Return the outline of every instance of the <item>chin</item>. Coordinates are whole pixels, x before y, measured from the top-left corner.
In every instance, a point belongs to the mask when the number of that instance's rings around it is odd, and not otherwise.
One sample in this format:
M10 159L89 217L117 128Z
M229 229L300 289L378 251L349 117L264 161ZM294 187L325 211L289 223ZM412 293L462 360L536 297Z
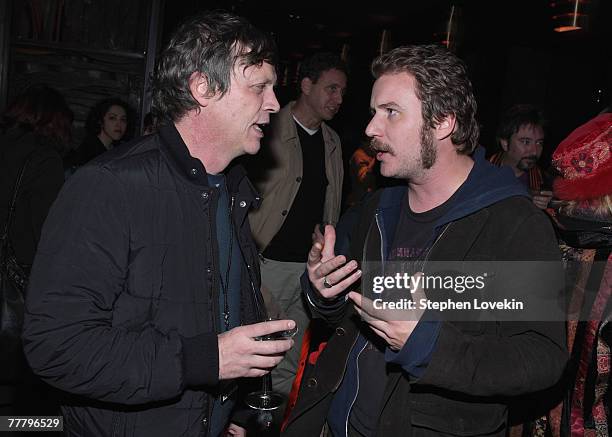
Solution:
M247 147L246 146L244 150L245 154L252 155L254 155L258 153L260 149L260 144L256 144L258 145L252 145Z

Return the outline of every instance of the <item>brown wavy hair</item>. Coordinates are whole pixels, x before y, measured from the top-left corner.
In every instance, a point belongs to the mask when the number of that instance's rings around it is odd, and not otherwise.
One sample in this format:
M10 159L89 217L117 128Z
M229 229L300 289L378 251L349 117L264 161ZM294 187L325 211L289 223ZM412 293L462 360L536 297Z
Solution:
M458 153L470 155L478 145L479 129L476 119L476 112L477 106L471 83L467 74L467 69L463 61L443 46L432 45L415 45L398 47L376 58L373 62L371 68L373 76L377 79L384 74L407 73L413 76L416 82L416 95L421 102L424 127L433 128L447 116L452 115L456 118L455 128L450 137Z

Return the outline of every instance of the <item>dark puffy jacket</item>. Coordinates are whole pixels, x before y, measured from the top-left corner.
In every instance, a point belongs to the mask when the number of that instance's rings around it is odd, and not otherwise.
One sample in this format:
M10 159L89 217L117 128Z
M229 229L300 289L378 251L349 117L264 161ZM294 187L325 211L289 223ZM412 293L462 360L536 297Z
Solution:
M43 224L49 210L64 182L64 176L61 156L50 141L34 133L18 128L13 128L0 135L0 229L4 229L12 194L18 175L26 160L30 159L25 169L15 207L15 211L9 236L17 259L20 263L31 265L33 260Z
M67 434L83 436L193 436L206 434L211 412L211 393L218 384L218 301L219 279L215 219L218 189L208 186L206 172L200 161L190 156L176 129L171 125L152 135L100 156L75 174L61 192L46 221L33 269L27 302L24 341L26 355L34 371L48 383L74 396L62 406ZM242 169L235 166L226 173L229 195L234 198L233 221L242 256L241 301L241 322L246 325L259 319L257 310L261 302L257 256L246 213L258 199Z

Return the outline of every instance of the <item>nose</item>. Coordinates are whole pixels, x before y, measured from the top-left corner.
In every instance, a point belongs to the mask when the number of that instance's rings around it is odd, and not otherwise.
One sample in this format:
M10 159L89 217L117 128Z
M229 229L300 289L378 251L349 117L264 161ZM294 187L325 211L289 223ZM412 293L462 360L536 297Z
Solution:
M543 145L540 143L536 143L535 148L535 154L538 158L541 156L543 149Z
M264 108L267 112L276 113L280 110L280 105L278 101L274 92L273 88L270 88L267 93Z
M380 136L380 129L379 129L376 117L374 115L366 127L365 132L368 137L373 138L379 136Z
M530 142L527 147L529 156L530 155L539 156L540 152L538 144L535 142Z
M343 95L342 91L338 90L335 94L334 92L334 101L338 106L342 104L343 100Z

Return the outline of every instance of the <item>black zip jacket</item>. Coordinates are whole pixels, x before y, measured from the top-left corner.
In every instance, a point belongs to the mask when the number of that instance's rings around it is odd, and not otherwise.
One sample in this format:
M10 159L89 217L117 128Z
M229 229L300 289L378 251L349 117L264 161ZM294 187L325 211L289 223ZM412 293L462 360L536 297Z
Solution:
M44 227L28 292L23 340L27 358L34 371L46 382L72 395L62 406L67 434L83 436L206 436L210 416L211 396L218 384L219 278L215 220L218 190L208 186L206 171L199 160L192 158L174 126L161 128L159 134L145 137L98 157L70 178L52 208ZM247 210L259 200L241 167L233 167L226 172L228 193L233 200L233 223L242 256L241 301L241 322L246 324L258 321L261 304L257 255L247 217Z
M507 406L514 396L537 392L553 385L559 380L567 359L563 324L558 322L490 322L474 321L456 322L442 321L434 349L421 376L417 379L398 366L391 365L382 404L371 408L380 408L375 436L492 435L502 436L506 433ZM542 275L531 275L535 280L522 287L513 288L512 278L504 277L503 261L560 261L560 255L553 230L546 216L510 186L504 184L504 175L494 171L480 156L476 156L476 163L456 209L449 212L438 239L427 256L430 261L495 261L499 271L490 273L496 278L494 287L485 291L493 299L509 291L516 297L538 292L548 279ZM305 370L297 402L290 415L283 436L317 436L328 417L331 400L345 377L350 379L348 361L360 331L360 321L351 305L342 305L343 298L329 305L307 291L315 315L329 322L335 331L314 367ZM380 262L386 244L392 240L395 226L388 221L396 221L405 188L399 187L380 191L367 201L351 234L349 259ZM379 229L376 216L385 210L392 211L386 225ZM560 262L558 274L563 277Z

